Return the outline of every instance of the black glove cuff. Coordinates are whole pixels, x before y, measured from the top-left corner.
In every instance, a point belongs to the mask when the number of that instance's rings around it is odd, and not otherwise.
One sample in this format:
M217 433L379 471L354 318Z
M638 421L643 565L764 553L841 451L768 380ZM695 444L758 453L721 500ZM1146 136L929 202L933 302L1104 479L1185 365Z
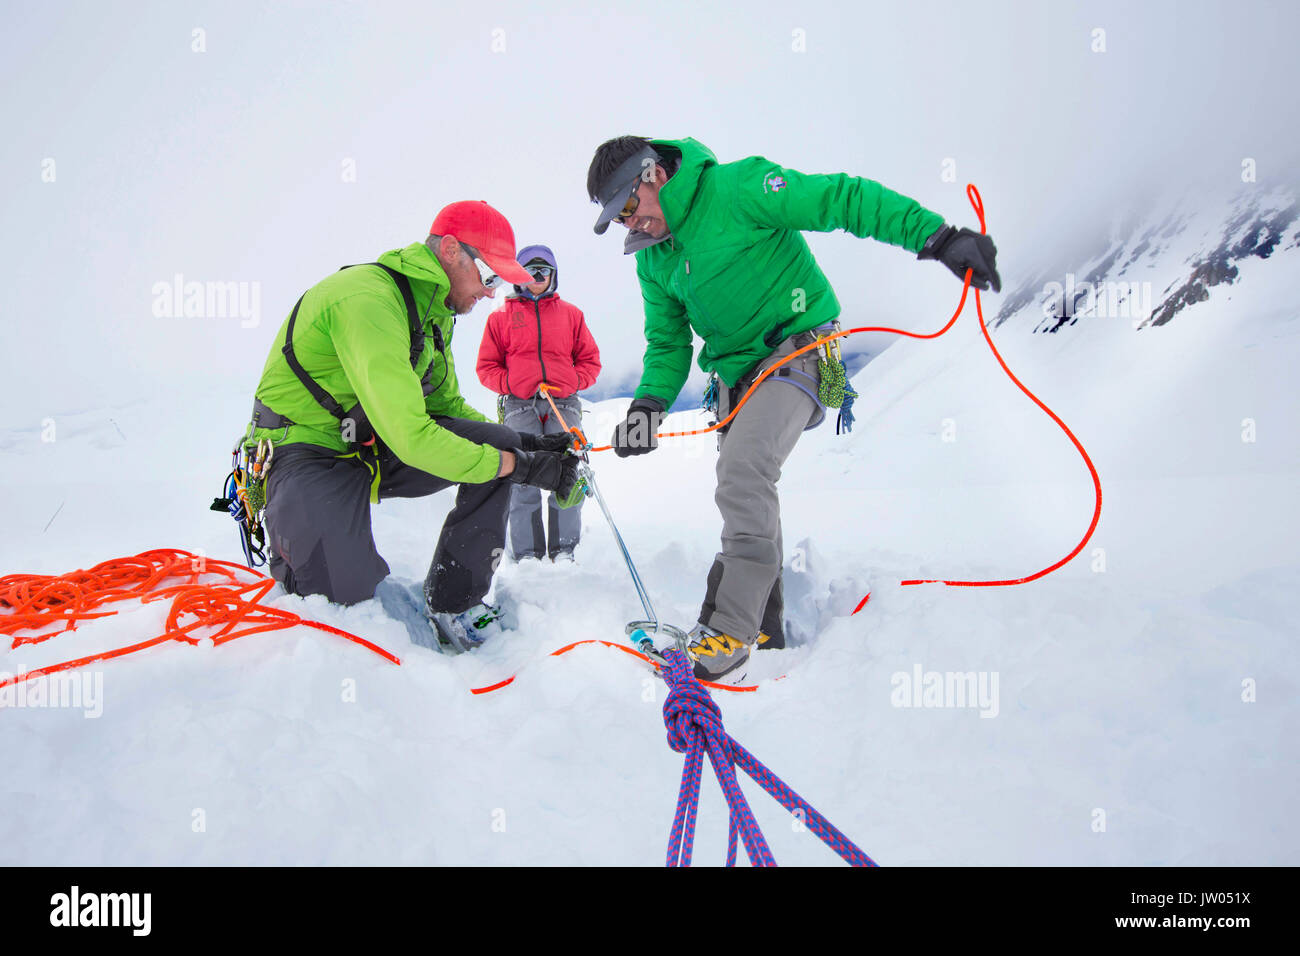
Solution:
M917 256L918 260L936 259L941 249L958 230L954 227L946 223L929 236Z
M646 396L634 400L629 407L629 415L632 411L641 410L652 411L661 414L665 412L666 408L666 404L660 399L653 396Z
M506 476L507 480L519 484L527 483L528 472L533 462L533 452L526 451L521 448L507 449L515 455L515 465L512 471Z

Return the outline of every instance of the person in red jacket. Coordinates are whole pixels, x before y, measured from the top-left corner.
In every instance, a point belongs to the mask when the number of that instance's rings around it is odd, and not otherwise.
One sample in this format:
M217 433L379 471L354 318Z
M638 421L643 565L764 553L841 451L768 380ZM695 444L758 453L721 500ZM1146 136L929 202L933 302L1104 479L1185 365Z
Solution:
M507 298L503 307L490 315L486 323L476 369L482 383L503 397L503 424L523 434L554 434L564 430L538 386L544 383L552 387L551 395L567 424L580 425L581 405L577 392L594 384L601 368L598 348L585 322L582 311L558 296L558 268L553 251L543 244L521 248L516 258L536 281L524 286L514 285L515 294ZM558 508L554 494L549 498L549 535L544 533L539 489L519 487L513 490L509 518L511 550L515 559L550 557L553 561L571 560L580 535L582 501L567 510Z

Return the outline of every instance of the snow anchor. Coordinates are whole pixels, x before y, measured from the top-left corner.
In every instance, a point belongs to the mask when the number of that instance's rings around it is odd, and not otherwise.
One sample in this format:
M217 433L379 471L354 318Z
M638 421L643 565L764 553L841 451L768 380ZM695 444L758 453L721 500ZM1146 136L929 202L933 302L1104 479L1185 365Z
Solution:
M735 772L737 765L841 857L853 866L878 866L863 851L729 735L723 728L720 709L709 693L694 676L688 657L673 647L662 653L666 663L662 674L670 689L663 711L670 749L686 754L675 816L670 831L667 858L667 866L690 866L701 779L703 757L706 750L729 807L727 866L736 865L738 833L743 842L752 866L776 866L776 862L741 790Z

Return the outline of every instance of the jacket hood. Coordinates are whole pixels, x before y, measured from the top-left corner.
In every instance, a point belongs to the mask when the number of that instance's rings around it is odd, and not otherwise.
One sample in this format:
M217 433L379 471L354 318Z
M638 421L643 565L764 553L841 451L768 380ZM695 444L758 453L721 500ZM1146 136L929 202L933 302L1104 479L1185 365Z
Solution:
M386 251L377 260L413 279L433 282L449 288L450 282L440 263L430 249L422 242L415 242L403 248Z
M558 265L554 253L547 245L535 244L521 248L516 256L516 260L522 265L526 265L531 260L540 258L551 266L553 270L552 281L546 292L539 296L535 296L520 285L513 285L515 298L526 298L530 300L547 297L556 293L558 289Z
M429 313L442 318L452 313L444 300L450 291L450 281L434 253L422 242L415 242L405 247L384 252L376 260L413 280L432 283L434 287L428 305L424 310L426 318Z
M718 165L717 156L709 149L691 137L679 140L650 140L653 147L667 158L677 158L680 163L660 192L659 200L671 230L675 226L679 226L689 215L699 189L704 172L710 167Z

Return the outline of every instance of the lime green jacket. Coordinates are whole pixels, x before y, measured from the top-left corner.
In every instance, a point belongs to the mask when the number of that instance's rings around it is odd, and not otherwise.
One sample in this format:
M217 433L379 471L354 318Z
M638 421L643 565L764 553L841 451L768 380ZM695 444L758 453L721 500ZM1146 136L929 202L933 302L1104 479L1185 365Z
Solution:
M405 248L386 252L377 260L408 276L426 335L425 347L414 370L410 362L411 337L407 313L400 291L387 273L376 267L360 266L336 272L310 288L301 302L294 330L294 352L307 373L346 410L359 401L377 435L403 463L454 482L482 483L496 478L501 454L491 446L476 444L438 426L431 416L445 416L490 421L469 405L460 393L451 348L455 317L444 302L451 284L435 255L422 243L413 243ZM252 438L270 438L278 444L311 443L347 453L337 419L315 401L290 368L282 352L288 322L287 317L274 339L256 391L257 399L295 423L286 429L257 428ZM426 398L420 381L432 362L431 381L439 386ZM437 351L432 330L439 327L446 348Z
M817 264L801 232L843 229L861 238L872 237L918 253L927 238L944 223L943 217L871 180L842 174L808 175L757 156L722 165L708 148L690 138L651 141L661 153L681 156L681 165L659 192L659 201L672 238L636 252L637 272L644 300L646 349L637 397L652 396L671 406L686 381L693 352L692 331L704 340L697 364L731 387L787 336L830 323L842 311L830 283Z

